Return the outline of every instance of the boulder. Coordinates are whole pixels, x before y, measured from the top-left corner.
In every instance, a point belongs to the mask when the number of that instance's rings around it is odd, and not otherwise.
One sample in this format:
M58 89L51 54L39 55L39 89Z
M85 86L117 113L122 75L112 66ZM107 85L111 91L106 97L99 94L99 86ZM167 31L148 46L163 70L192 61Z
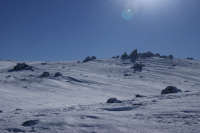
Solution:
M48 72L44 72L40 75L40 79L41 78L49 77L50 75L50 73Z
M33 126L38 124L39 122L39 120L30 120L23 122L22 126L27 127Z
M92 57L88 56L83 60L83 64L84 63L98 59L94 56L90 56Z
M9 70L9 72L18 71L29 70L34 71L32 66L30 66L25 63L17 63L13 68Z
M127 53L125 51L121 56L120 58L123 60L129 59L129 57Z
M145 97L145 96L138 94L135 95L136 98L140 98Z
M125 73L124 76L127 77L127 76L131 76L131 74Z
M183 92L181 90L173 86L169 86L167 87L163 90L161 92L162 96L164 94L176 93Z
M107 103L122 103L122 101L121 101L116 98L109 98L107 101Z
M63 75L59 72L56 72L54 76L55 77L59 77Z

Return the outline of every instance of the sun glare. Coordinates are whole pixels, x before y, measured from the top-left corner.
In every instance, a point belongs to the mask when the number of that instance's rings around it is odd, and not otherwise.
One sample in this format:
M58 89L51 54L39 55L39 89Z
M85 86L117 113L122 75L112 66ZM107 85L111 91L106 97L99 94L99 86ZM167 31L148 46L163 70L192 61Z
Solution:
M147 13L149 14L154 13L152 14L156 13L156 14L161 12L165 10L163 9L169 9L165 7L167 7L167 5L173 0L119 0L119 4L122 5L123 5L122 17L126 20L131 20L133 18L134 14L137 14L139 12Z
M151 9L160 8L166 5L169 0L125 0L123 1L126 6L126 7L131 8L135 10L143 8L146 9Z

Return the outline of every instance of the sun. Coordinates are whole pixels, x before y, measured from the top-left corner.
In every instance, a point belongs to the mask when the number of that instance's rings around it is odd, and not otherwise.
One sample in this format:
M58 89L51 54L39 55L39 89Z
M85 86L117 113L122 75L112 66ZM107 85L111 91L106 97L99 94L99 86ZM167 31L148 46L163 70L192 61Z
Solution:
M116 0L122 9L122 18L126 20L131 20L137 14L146 14L151 15L155 14L155 15L164 13L166 11L170 8L171 4L175 3L173 1L175 0Z
M135 9L139 9L143 8L147 9L160 8L166 5L170 0L125 0L123 1L126 6L126 7L131 8L135 10Z

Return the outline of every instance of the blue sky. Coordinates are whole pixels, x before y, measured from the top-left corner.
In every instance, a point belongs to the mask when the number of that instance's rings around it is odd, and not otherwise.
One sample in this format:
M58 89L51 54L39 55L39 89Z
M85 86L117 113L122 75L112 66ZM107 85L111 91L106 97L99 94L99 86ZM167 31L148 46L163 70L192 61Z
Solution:
M129 52L136 48L140 51L152 51L167 55L172 54L178 57L184 58L190 56L200 58L200 0L148 0L140 0L143 2L136 2L139 0L0 0L0 59L25 60L50 60L54 61L59 60L79 60L88 55L94 55L100 58L106 58L121 54L125 51ZM124 12L129 18L127 19L123 17Z

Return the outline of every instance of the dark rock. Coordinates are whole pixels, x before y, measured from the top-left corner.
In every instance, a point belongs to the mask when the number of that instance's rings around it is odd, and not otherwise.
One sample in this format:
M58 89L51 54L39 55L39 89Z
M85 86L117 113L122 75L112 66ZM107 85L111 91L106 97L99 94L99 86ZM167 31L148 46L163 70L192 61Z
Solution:
M3 113L2 109L1 111L0 109L0 113Z
M41 63L41 65L48 65L46 64L48 63L45 62Z
M116 98L109 98L107 101L107 103L122 103L122 101L121 101Z
M183 91L186 92L192 92L188 90L185 90L187 91Z
M85 63L91 60L89 56L87 57L83 60L83 63Z
M141 72L144 66L144 65L140 63L139 65L139 63L135 63L133 67L130 68L134 69L135 73L137 71Z
M162 90L161 94L167 94L174 93L183 92L181 90L173 86L169 86L167 87L163 90Z
M172 59L174 58L173 55L169 55L168 58L169 59L173 60Z
M159 57L165 59L168 57L164 55L163 55Z
M136 48L135 50L133 50L129 56L129 57L131 61L131 62L135 63L138 57L138 53Z
M82 83L83 81L69 76L67 77L69 80L70 81L78 82Z
M117 57L115 56L111 57L114 59Z
M22 125L22 126L27 127L37 125L39 122L39 120L27 120L29 121L25 121Z
M118 57L120 56L114 56L111 58L116 59L120 58Z
M28 86L23 86L23 88L28 88Z
M144 76L139 76L139 78L144 78Z
M14 66L11 70L10 68L9 72L19 71L28 70L34 71L32 66L30 66L25 63L17 63L16 66Z
M84 63L98 59L94 56L90 56L92 57L88 56L83 60L83 64Z
M56 72L54 76L55 77L59 77L63 75L59 72Z
M11 76L12 75L7 75L6 78L10 78Z
M161 54L157 53L153 56L158 57L160 57L160 55Z
M18 128L8 128L6 129L8 132L12 132L16 133L20 132L21 133L26 131Z
M127 53L125 51L121 56L120 58L123 60L129 59L129 57Z
M92 56L91 59L93 60L97 59L96 56Z
M22 111L23 109L18 108L16 109L14 110L16 111Z
M138 107L138 105L134 106L129 106L131 107L127 106L121 107L107 108L103 108L103 110L110 111L130 111Z
M124 76L127 77L127 76L131 76L131 74L125 73Z
M99 117L98 116L88 115L83 115L82 114L81 119L87 119L85 118L94 119L99 119Z
M132 64L129 62L124 62L121 64L126 65Z
M48 72L43 72L40 76L40 78L45 78L50 76L50 73Z
M154 101L154 103L158 101L156 100L152 100L153 103Z
M145 96L138 94L134 95L137 97L135 98L140 98L145 97Z
M188 57L185 59L190 60L194 60L194 58L192 57Z
M149 52L140 53L137 55L141 58L145 58L154 57L154 54L152 52L148 51Z

